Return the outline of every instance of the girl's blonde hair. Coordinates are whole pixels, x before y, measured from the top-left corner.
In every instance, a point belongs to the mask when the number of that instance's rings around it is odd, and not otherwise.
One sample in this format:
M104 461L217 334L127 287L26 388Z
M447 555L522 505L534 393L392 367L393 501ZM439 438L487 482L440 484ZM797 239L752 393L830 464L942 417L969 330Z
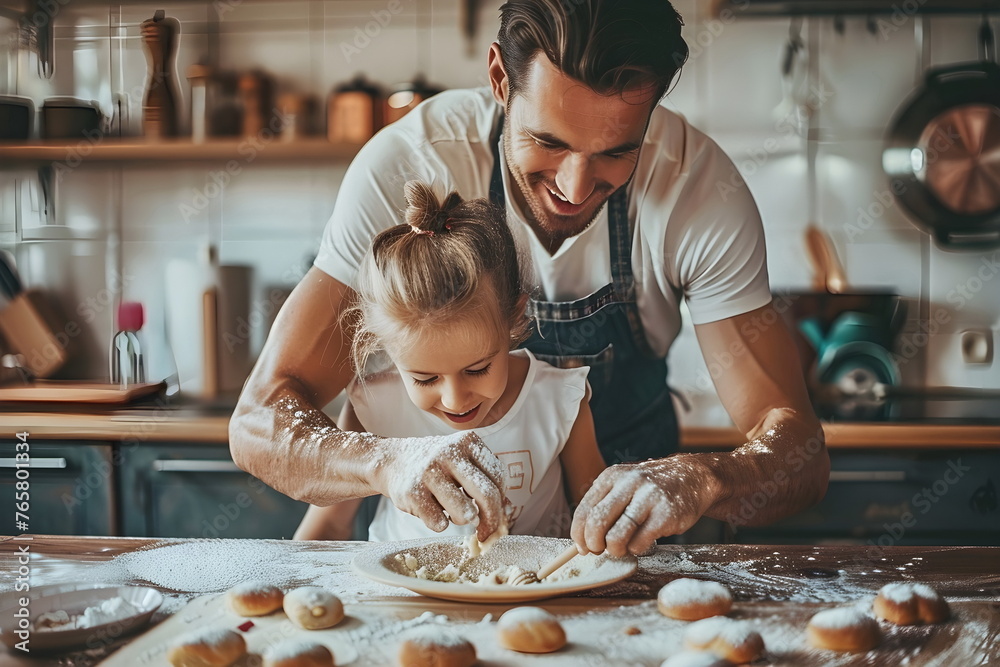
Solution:
M491 326L515 348L528 337L529 322L524 313L521 298L525 291L517 249L503 212L484 198L465 201L454 191L440 202L429 185L415 180L405 183L406 202L405 223L385 230L376 236L360 267L357 289L358 303L345 314L353 331L352 357L358 375L363 376L370 355L385 348L386 341L405 342L408 337L428 326L437 327L472 318Z

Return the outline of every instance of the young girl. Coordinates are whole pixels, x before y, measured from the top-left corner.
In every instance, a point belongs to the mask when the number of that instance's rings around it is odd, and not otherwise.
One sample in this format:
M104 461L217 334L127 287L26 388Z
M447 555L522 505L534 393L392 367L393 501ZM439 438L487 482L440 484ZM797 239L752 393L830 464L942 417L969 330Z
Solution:
M428 185L413 181L406 183L406 223L378 233L358 272L357 307L348 312L353 330L353 358L359 377L348 388L349 401L337 425L346 430L365 431L384 437L442 436L472 429L503 465L511 533L567 537L571 521L570 502L575 506L605 466L598 449L588 403L587 368L559 369L536 359L529 351L514 349L528 336L529 324L524 312L527 299L513 239L501 212L483 199L464 202L453 192L441 205ZM311 506L294 537L298 539L347 539L359 499L323 508ZM396 508L382 496L368 532L371 541L399 540L436 535L421 520ZM373 353L384 352L392 364L388 369L361 377ZM475 526L450 524L441 535L469 535Z

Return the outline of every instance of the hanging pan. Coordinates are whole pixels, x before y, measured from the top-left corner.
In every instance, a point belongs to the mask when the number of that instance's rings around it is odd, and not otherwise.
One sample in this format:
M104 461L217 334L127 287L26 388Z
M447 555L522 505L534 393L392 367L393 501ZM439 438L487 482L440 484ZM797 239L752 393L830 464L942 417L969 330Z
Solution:
M883 153L883 168L889 178L892 192L914 222L933 236L940 246L949 249L978 249L1000 247L1000 68L996 64L992 29L984 17L979 36L981 61L927 70L922 86L904 103L891 123Z

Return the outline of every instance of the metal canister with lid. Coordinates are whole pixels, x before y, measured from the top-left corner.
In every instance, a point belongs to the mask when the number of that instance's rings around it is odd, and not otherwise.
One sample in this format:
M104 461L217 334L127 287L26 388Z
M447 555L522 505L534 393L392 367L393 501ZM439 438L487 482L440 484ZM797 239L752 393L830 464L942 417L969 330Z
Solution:
M383 125L383 96L380 88L365 79L361 74L351 81L338 87L331 93L328 104L328 116L327 135L330 142L364 143L374 135Z

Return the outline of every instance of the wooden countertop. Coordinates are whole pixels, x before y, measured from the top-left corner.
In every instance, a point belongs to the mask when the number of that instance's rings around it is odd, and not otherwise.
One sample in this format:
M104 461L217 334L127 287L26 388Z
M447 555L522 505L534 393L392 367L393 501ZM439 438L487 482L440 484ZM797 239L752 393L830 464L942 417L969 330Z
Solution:
M132 409L79 412L36 411L0 412L0 432L8 437L17 432L27 431L33 439L121 441L228 443L228 414L200 414L198 410L165 408ZM875 447L909 450L916 448L969 448L1000 449L1000 425L955 425L926 423L825 423L824 427L828 446L832 449L870 448ZM742 436L735 428L694 426L681 428L682 449L690 450L734 448L743 442Z
M639 570L632 578L606 588L538 603L560 617L571 644L561 651L532 659L545 664L602 664L657 665L676 650L686 624L659 616L653 599L663 583L682 576L718 580L732 591L736 602L732 616L749 619L764 636L771 665L817 664L999 664L1000 655L1000 547L899 547L829 546L661 545L639 560ZM342 598L353 625L338 638L351 643L359 656L354 665L391 663L401 631L418 623L444 623L466 635L476 646L484 665L520 665L524 658L496 646L494 620L513 605L457 603L434 600L369 581L352 571L349 562L366 543L253 540L167 540L36 535L0 538L0 592L14 589L19 548L29 549L31 585L90 582L153 586L165 593L168 601L153 623L175 614L193 596L224 591L235 582L266 570L272 583L287 587L317 582ZM883 623L883 643L876 651L851 657L808 649L803 640L805 622L816 610L864 601L885 583L909 579L929 584L949 599L954 619L938 626L898 628ZM116 639L86 653L72 654L68 663L55 657L28 660L0 651L0 665L47 667L59 664L92 665L126 643L144 641L141 637ZM622 631L631 625L642 633L629 636Z

